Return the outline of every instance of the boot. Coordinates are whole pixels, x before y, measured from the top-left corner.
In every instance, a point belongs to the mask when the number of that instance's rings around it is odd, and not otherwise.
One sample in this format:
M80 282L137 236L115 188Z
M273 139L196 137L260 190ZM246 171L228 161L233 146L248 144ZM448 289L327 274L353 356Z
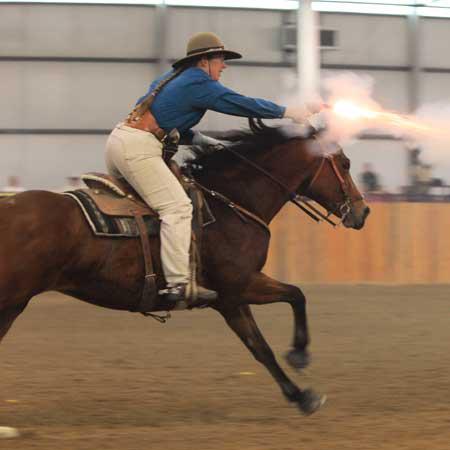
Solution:
M191 292L190 285L186 284L178 284L167 288L167 292L165 296L165 299L170 302L175 302L186 301L189 307L205 306L212 302L216 300L218 296L216 291L210 290L199 285L197 285L197 294L195 300L192 296Z

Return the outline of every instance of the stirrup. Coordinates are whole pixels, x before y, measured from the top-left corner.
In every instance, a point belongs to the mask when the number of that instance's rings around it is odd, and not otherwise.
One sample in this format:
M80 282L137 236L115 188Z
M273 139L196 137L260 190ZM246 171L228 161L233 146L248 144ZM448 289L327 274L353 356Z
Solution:
M192 292L190 284L179 284L160 291L158 293L165 295L166 300L170 302L180 302L185 301L188 307L189 308L207 306L218 298L217 292L205 288L201 286L197 285L195 289L196 293Z

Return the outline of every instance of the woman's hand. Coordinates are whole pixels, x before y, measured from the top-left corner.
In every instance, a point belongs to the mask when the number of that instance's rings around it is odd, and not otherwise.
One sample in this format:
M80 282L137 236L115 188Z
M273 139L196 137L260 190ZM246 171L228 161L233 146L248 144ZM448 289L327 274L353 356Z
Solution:
M216 139L209 136L207 136L203 134L198 131L194 131L194 136L192 142L195 145L197 145L203 148L212 146L213 147L217 146L218 145L223 145L222 141Z
M314 102L309 102L303 105L299 106L290 106L286 108L284 116L285 118L289 118L293 120L298 123L302 123L306 122L309 117L322 111L327 106L323 102L319 101Z

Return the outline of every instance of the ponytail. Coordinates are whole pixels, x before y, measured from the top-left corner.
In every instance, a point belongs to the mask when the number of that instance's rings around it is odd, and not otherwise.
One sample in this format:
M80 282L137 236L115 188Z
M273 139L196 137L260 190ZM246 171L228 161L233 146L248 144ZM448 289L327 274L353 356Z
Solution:
M143 114L149 109L153 102L156 96L168 83L178 76L188 67L183 66L173 71L173 73L166 78L160 81L157 85L141 102L137 104L134 108L129 114L127 118L127 122L134 122L139 121Z

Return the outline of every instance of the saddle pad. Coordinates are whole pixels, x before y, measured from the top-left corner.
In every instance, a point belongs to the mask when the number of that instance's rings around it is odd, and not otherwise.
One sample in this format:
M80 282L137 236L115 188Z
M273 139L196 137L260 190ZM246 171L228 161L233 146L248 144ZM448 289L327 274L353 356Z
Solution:
M132 217L110 216L102 213L89 195L82 190L76 190L63 193L63 194L72 198L76 201L95 235L99 236L116 237L139 237L139 231L134 218ZM160 228L160 222L158 218L154 216L145 216L144 220L149 236L159 236Z

